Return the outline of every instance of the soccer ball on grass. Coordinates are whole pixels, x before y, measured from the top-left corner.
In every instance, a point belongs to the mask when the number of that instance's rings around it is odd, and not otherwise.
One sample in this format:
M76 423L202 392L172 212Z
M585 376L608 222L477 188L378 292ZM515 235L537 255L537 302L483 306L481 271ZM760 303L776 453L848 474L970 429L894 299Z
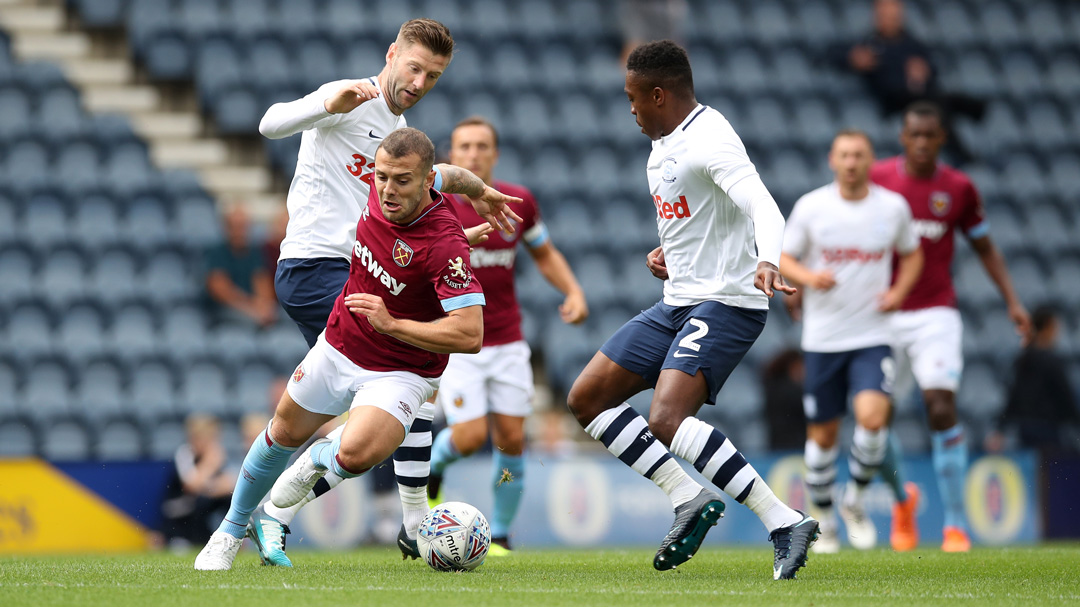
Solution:
M433 568L439 571L466 571L475 569L483 563L488 551L491 539L489 525L483 514L473 506L462 502L445 502L431 509L420 524L418 535L418 547L421 557Z

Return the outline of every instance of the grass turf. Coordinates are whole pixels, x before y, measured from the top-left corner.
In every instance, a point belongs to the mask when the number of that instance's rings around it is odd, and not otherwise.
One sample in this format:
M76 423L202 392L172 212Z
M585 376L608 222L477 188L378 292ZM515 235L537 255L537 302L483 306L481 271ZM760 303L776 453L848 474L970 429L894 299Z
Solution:
M883 550L860 553L848 550L838 555L814 555L795 582L774 582L771 578L771 549L707 548L675 571L661 573L651 569L651 550L581 550L519 551L509 558L491 559L473 573L437 573L418 561L402 562L394 548L373 548L339 553L295 551L293 569L261 567L254 553L244 549L231 572L194 572L194 553L180 556L165 553L117 556L0 557L0 603L6 607L67 605L116 607L189 605L222 606L430 605L439 607L490 605L510 606L573 605L577 607L729 604L736 605L980 605L1080 605L1080 545L1053 545L1027 548L977 549L968 554L946 554L930 549L901 554Z

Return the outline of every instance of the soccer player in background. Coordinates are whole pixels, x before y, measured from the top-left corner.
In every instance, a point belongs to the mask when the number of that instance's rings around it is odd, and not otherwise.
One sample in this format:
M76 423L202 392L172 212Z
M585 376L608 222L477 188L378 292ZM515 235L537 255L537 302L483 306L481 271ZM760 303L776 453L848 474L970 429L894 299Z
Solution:
M963 232L1005 300L1009 316L1021 336L1029 333L1030 318L1014 289L1003 257L991 239L979 195L969 178L962 172L939 162L939 153L946 140L943 114L938 106L924 101L912 103L904 112L900 140L904 154L877 162L871 169L871 181L903 195L909 204L925 259L925 268L898 312L891 316L894 350L900 371L909 367L922 394L931 431L933 462L944 504L943 551L964 553L971 548L964 513L963 493L968 458L966 437L957 417L956 396L962 372L962 325L950 272L957 228ZM890 453L882 467L882 476L891 486L898 501L893 517L892 548L900 551L914 549L919 541L914 516L919 496L916 485L905 483L899 467L899 445L895 438L890 441Z
M397 449L415 424L420 407L434 395L451 352L479 352L483 338L483 292L469 265L469 246L458 219L440 193L432 190L434 147L426 135L416 129L402 128L386 134L375 155L374 187L357 225L348 281L336 300L326 328L292 376L269 425L249 450L237 480L229 512L195 561L196 570L229 570L243 540L252 513L271 486L271 502L286 509L305 498L318 480L331 469L343 479L362 475ZM292 454L322 425L347 411L351 412L342 432L333 439L320 438L282 475Z
M484 320L484 347L478 354L452 354L436 400L443 408L449 428L435 436L432 449L431 472L428 486L429 498L438 499L445 466L482 448L490 433L493 446L493 474L494 506L490 519L492 538L491 555L504 555L510 550L509 532L524 490L524 423L532 408L533 382L529 347L521 332L521 316L514 286L514 270L517 244L522 241L542 275L566 297L558 310L564 323L579 324L589 316L585 295L564 256L552 243L534 197L525 187L493 179L493 171L498 159L498 135L494 126L482 117L470 117L459 123L451 134L450 163L469 169L491 187L524 201L514 208L524 221L513 234L505 234L476 245L471 255L472 266L483 286L488 304ZM448 197L464 226L483 222L468 202L454 195Z
M776 291L792 294L778 271L785 221L732 127L719 112L696 102L690 63L686 51L668 39L638 46L627 58L625 90L638 125L653 142L646 171L656 212L661 245L646 256L650 271L665 282L663 300L626 323L602 347L578 377L570 391L568 405L586 431L632 469L656 483L671 498L676 520L652 562L656 570L668 570L690 559L725 508L719 495L695 482L672 457L673 453L692 463L707 479L760 517L774 545L773 579L791 579L806 562L808 549L818 534L818 521L783 504L725 435L694 416L703 404L714 404L717 392L763 330L770 298ZM651 386L655 388L648 422L624 401Z
M386 54L386 63L379 75L359 80L344 80L328 83L299 100L271 105L260 122L260 132L273 140L303 132L296 171L287 196L289 220L275 277L275 291L284 311L297 323L309 346L314 346L349 275L354 230L369 195L376 148L389 133L406 125L403 113L417 103L434 86L451 61L455 43L447 28L437 21L416 18L403 24ZM398 546L415 557L415 529L428 510L426 501L427 463L430 458L432 406L426 404L394 463L403 509L403 527ZM505 203L518 201L494 190L466 170L446 164L436 166L435 189L468 196L481 216L512 231ZM255 512L249 533L266 565L291 566L282 548L294 513L269 504ZM328 491L329 485L322 482L316 491Z
M869 182L869 172L875 156L867 134L846 129L835 136L828 159L836 180L805 195L796 202L786 224L780 272L803 292L803 322L802 347L805 353L804 413L808 421L804 457L808 495L820 520L821 535L813 550L830 554L840 550L833 496L840 425L850 395L856 424L849 459L850 479L839 508L851 546L864 550L876 546L877 533L863 506L863 493L886 456L895 365L890 347L889 314L898 309L920 274L923 260L907 202L902 196ZM893 253L900 255L896 282L891 285Z

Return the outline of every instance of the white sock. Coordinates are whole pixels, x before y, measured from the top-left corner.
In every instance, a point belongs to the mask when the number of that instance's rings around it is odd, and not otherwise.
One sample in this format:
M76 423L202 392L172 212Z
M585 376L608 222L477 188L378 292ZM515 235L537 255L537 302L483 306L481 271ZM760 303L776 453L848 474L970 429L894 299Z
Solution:
M672 452L692 463L696 469L735 500L746 505L759 517L770 532L779 527L796 523L802 519L801 515L781 502L755 470L735 448L729 439L714 427L696 418L688 417L680 425L672 441Z
M805 479L808 500L820 513L823 518L831 515L833 507L833 489L837 474L836 463L839 452L839 447L835 445L828 449L824 449L813 440L808 439L805 444L804 451L804 460L806 468Z
M688 475L674 459L669 451L652 434L645 419L624 402L620 406L601 412L585 429L595 439L601 441L610 452L635 471L651 480L667 494L674 508L692 500L703 488Z

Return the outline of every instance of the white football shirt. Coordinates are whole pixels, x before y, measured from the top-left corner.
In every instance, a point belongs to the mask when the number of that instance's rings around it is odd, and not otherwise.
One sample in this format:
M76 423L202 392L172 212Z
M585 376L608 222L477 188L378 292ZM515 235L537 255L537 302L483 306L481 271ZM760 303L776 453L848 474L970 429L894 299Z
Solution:
M268 110L260 125L260 132L271 138L281 138L303 131L296 170L289 189L287 200L289 219L286 235L280 247L280 259L335 258L351 259L356 226L368 198L376 151L383 138L392 131L406 126L405 117L392 114L383 96L365 102L349 113L331 114L325 111L324 100L352 81L342 80L324 84L317 90L296 101L276 104ZM364 79L378 88L378 78Z
M879 312L877 298L890 287L894 251L905 255L919 247L919 237L913 228L911 211L907 202L901 195L871 183L866 199L851 201L841 197L838 186L835 182L807 193L797 201L787 222L783 250L815 272L830 268L837 284L827 291L804 288L802 348L807 352L842 352L891 343L887 314Z
M748 157L741 140L721 112L699 104L672 133L653 142L647 166L647 175L657 214L658 230L669 276L664 285L664 303L674 306L687 306L709 301L718 301L727 305L755 309L768 309L768 299L753 283L759 260L777 264L783 228L783 218L767 190L760 186L761 197L735 200L727 194L739 182L750 177L760 184L756 169ZM775 252L763 251L759 259L757 248L764 235L755 233L754 212L762 216L772 212L777 218L770 226L776 233L771 240L776 242Z

